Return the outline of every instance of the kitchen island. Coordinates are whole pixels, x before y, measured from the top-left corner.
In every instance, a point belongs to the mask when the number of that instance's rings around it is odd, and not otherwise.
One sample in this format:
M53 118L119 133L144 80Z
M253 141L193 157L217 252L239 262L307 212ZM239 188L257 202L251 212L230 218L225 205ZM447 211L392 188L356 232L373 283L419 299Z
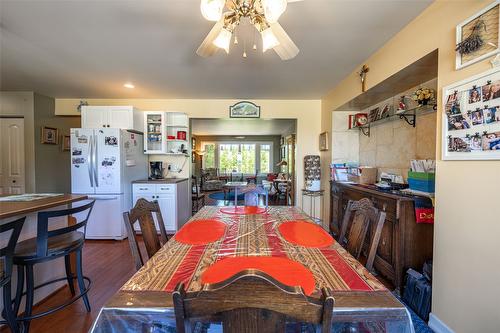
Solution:
M67 208L70 204L87 199L86 195L61 194L53 196L28 200L25 198L13 201L4 201L8 196L0 196L0 210L0 225L17 219L26 216L26 218L19 239L21 241L31 238L36 237L37 231L37 213L41 211ZM64 257L58 259L35 265L35 285L60 277L65 277ZM35 296L35 303L45 298L64 285L67 282L58 282L36 290ZM68 220L65 216L57 219L53 219L49 222L51 229L63 227L68 225ZM16 287L16 280L17 273L15 265L14 267L12 285L14 291ZM5 242L9 235L5 234L0 236L0 241ZM20 307L24 309L24 302Z

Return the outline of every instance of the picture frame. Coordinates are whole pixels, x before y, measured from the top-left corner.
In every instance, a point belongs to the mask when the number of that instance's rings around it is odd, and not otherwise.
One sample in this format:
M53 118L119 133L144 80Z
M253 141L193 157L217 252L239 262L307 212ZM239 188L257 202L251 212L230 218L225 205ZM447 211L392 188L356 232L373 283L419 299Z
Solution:
M61 150L64 151L70 151L71 146L70 141L70 135L61 135Z
M229 107L229 109L230 115L229 113L230 118L260 118L261 112L261 107L251 102L247 101L241 101Z
M443 95L442 134L441 155L443 160L500 160L500 68L493 68L482 73L452 84L443 88ZM482 87L480 101L471 98L471 94L477 87Z
M50 144L57 145L58 143L59 136L59 132L57 128L56 128L45 126L41 127L41 143L44 144Z
M484 41L483 45L477 50L465 55L456 50L456 70L459 70L473 64L499 53L500 53L500 0L495 0L494 2L482 10L457 25L456 30L456 46L471 34L471 29L478 20L482 20L484 22L487 33L483 33Z
M328 132L322 132L319 137L319 150L322 151L328 151Z

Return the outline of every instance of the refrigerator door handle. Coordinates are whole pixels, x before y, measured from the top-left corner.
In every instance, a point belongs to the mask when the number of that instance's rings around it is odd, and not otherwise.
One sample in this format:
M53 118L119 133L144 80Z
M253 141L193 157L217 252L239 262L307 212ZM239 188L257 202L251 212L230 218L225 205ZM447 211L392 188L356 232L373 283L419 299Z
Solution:
M88 168L90 183L91 187L94 187L93 180L93 154L93 147L92 140L93 136L90 136L88 144L89 151L88 160Z
M94 138L94 148L93 152L94 158L94 174L96 187L99 187L98 176L98 148L98 138L96 135Z

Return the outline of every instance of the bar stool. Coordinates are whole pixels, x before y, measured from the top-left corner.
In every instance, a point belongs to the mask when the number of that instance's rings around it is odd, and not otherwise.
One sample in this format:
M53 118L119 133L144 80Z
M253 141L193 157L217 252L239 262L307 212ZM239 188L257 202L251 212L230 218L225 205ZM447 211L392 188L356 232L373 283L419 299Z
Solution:
M3 290L3 305L4 309L2 315L5 319L5 321L0 321L1 324L7 324L12 332L19 333L19 327L16 321L16 316L13 311L11 297L11 282L13 263L13 258L14 250L19 238L24 222L26 218L24 217L2 225L0 225L0 233L11 231L10 237L6 246L0 249L0 285Z
M28 332L31 320L56 312L75 302L82 297L87 311L91 311L90 305L87 294L90 288L91 280L83 275L82 268L82 253L85 237L86 225L94 204L94 200L80 206L62 210L38 212L37 231L37 237L26 240L18 243L15 250L13 261L18 269L18 281L14 306L14 313L18 313L22 296L26 294L26 302L24 315L16 319L24 323L24 332ZM32 314L32 310L35 290L53 283L67 280L73 298L64 303L42 312ZM60 278L46 282L38 286L34 286L34 264L50 261L61 257L65 258L66 277ZM76 223L69 226L49 231L49 219L67 216ZM76 254L76 278L78 283L80 294L75 296L73 281L75 277L72 273L70 257L72 253ZM23 292L25 274L26 276L26 292ZM83 228L83 232L77 230Z

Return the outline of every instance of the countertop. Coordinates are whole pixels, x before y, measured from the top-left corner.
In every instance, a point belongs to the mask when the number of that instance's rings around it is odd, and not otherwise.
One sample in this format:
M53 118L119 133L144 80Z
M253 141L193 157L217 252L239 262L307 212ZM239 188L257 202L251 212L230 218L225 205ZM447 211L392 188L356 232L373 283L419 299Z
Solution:
M11 201L7 202L0 202L0 219L23 215L51 208L68 204L74 202L87 199L87 195L80 195L64 194L59 196L47 198L40 199L32 201L16 202Z
M188 178L164 178L166 179L161 179L149 180L151 179L133 181L132 184L175 184L183 182L188 180Z

